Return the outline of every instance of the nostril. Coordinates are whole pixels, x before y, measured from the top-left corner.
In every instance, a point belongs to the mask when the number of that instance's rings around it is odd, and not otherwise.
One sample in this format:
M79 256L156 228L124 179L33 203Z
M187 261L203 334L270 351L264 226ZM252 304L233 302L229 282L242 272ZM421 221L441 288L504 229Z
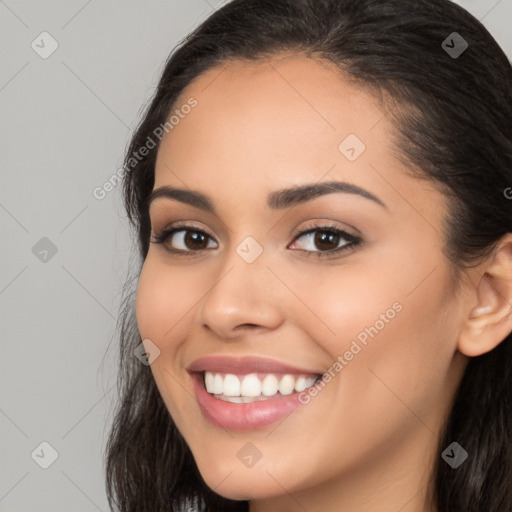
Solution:
M250 323L240 324L239 328L257 328L260 327L256 324L255 324Z

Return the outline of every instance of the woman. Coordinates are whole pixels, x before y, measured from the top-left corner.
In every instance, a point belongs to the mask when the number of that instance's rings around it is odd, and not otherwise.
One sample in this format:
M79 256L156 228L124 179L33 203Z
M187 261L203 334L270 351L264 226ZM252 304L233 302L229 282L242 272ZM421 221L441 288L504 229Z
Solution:
M358 511L447 512L512 511L512 347L512 70L509 60L485 28L464 9L446 0L233 0L208 18L170 56L153 99L131 141L125 160L124 188L126 209L137 234L141 258L136 290L128 290L121 331L120 403L107 446L106 473L110 505L121 511Z

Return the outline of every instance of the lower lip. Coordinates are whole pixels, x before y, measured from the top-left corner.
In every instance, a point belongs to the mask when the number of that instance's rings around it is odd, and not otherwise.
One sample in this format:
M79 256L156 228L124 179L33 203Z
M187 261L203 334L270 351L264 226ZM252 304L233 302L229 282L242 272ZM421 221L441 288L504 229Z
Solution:
M218 399L206 391L203 384L203 374L193 373L192 377L194 388L199 405L205 417L214 425L231 430L248 430L263 427L275 423L289 415L302 404L298 401L299 393L295 392L289 395L272 398L265 400L248 403L234 403Z

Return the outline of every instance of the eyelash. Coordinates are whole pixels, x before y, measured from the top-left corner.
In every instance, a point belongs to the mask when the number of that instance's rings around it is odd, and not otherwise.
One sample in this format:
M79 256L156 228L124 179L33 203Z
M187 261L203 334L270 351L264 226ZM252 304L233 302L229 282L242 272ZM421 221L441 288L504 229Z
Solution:
M354 249L362 244L362 239L330 224L312 224L295 234L291 244L305 235L318 231L338 235L347 241L347 244L334 250L324 251L309 251L302 249L301 251L306 253L307 257L315 255L319 258L331 256L335 254L337 255L345 251ZM155 236L151 243L163 244L174 234L181 231L189 231L203 235L212 239L210 235L202 230L186 224L180 224L168 229L165 229ZM167 252L181 256L190 256L190 252L198 255L208 250L206 249L191 251L178 250L166 247Z

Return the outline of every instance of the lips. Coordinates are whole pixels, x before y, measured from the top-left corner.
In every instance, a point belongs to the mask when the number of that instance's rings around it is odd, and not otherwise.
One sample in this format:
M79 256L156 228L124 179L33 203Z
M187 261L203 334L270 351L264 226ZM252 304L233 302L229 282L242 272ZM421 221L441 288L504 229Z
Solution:
M211 356L197 359L188 367L189 372L202 372L206 371L222 373L242 374L261 373L297 374L315 376L321 375L324 371L299 367L295 367L272 359L252 357L242 357L238 358L229 356Z
M195 360L187 369L191 375L196 398L204 417L213 425L232 430L246 430L264 427L281 420L303 404L299 401L299 393L290 391L285 395L278 393L268 398L261 396L248 403L244 400L225 401L226 397L209 393L206 389L204 381L205 373L245 376L279 375L286 375L302 379L306 376L317 379L322 373L313 369L302 367L297 367L271 359L251 357L238 358L227 356L211 356Z

